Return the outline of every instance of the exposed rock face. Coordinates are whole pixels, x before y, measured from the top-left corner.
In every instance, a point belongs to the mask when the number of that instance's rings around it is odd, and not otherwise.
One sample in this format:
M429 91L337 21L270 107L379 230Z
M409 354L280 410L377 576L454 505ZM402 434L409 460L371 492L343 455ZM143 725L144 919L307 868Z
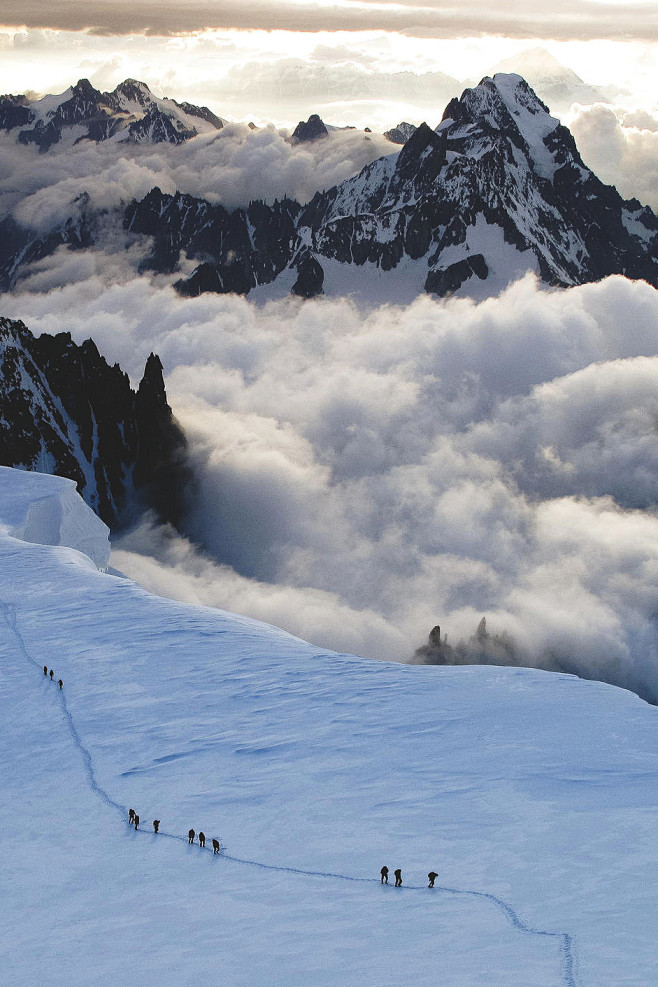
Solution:
M207 108L155 97L146 84L130 79L123 82L111 93L97 91L87 79L82 79L56 101L52 96L44 100L29 100L24 96L0 96L0 130L11 131L20 127L16 140L24 144L34 144L44 153L64 139L93 141L120 140L155 143L165 142L179 144L201 132L221 129L224 122Z
M66 476L74 480L85 501L111 526L119 523L127 510L139 504L155 509L161 519L175 523L179 519L187 473L185 458L186 441L167 403L160 360L152 354L147 361L144 377L136 394L131 388L127 375L117 365L109 366L90 339L78 347L67 333L34 337L22 322L0 318L0 464Z
M427 644L420 647L414 652L413 661L419 664L452 665L480 664L514 666L523 664L523 658L511 636L507 632L491 635L487 630L486 617L481 617L474 635L467 639L460 641L454 646L449 644L445 635L442 639L440 626L435 626L430 633Z
M405 144L417 129L415 125L406 122L402 122L394 128L384 133L384 137L393 143L401 145Z
M658 216L635 200L624 201L614 188L602 184L582 162L570 132L552 117L524 80L515 75L496 75L450 102L436 131L421 123L399 151L374 161L353 178L318 194L304 206L287 199L268 205L259 201L232 212L185 194L165 195L158 188L125 209L124 231L152 237L152 248L142 267L165 273L176 272L181 252L199 263L192 276L175 284L182 294L199 294L205 291L245 293L276 280L284 272L295 293L306 297L328 290L328 268L338 291L342 268L370 265L380 276L405 264L405 272L413 269L416 287L444 297L454 292L492 294L527 271L534 271L546 285L571 286L619 273L658 286ZM75 250L98 241L97 222L80 197L78 214L47 235L33 239L9 219L0 224L0 289L11 287L25 265L64 244ZM317 122L309 132L319 134Z
M322 293L324 278L324 273L322 267L314 257L305 249L301 251L297 261L297 266L298 276L292 288L292 293L305 298L309 298L314 297Z
M328 130L318 114L312 114L306 122L300 121L293 133L291 138L293 143L307 142L323 138L328 136Z
M520 76L497 76L449 103L436 133L424 124L415 129L397 156L393 155L375 161L354 178L317 195L302 209L289 202L261 209L262 216L251 222L251 240L258 237L265 219L267 248L274 252L275 263L265 264L251 245L231 235L232 264L240 268L240 279L226 276L224 259L217 265L218 279L204 279L211 290L249 290L249 285L266 283L287 266L298 268L300 245L321 269L324 257L349 265L373 264L384 272L395 269L405 257L425 265L424 289L442 296L494 277L496 288L526 270L534 270L547 284L569 286L619 273L658 285L658 217L634 200L625 202L613 188L604 185L583 165L570 132L556 121ZM199 257L198 236L203 237L206 256L221 254L221 236L206 237L208 209L196 203L177 246ZM242 228L249 208L224 217L221 226ZM305 277L296 283L295 292L307 294L309 261L304 262ZM313 284L323 283L318 271L314 269ZM259 272L253 270L254 258L259 261ZM286 220L278 227L277 216Z
M184 250L188 257L203 261L189 279L178 282L177 286L181 293L195 295L207 290L245 294L256 285L270 283L290 262L299 244L294 221L301 207L291 200L279 201L270 206L258 201L252 202L246 210L240 209L230 213L220 205L211 205L203 200L178 193L171 197L154 188L142 202L134 202L127 208L124 224L126 231L153 236L153 250L146 264L157 270L175 270L180 251Z

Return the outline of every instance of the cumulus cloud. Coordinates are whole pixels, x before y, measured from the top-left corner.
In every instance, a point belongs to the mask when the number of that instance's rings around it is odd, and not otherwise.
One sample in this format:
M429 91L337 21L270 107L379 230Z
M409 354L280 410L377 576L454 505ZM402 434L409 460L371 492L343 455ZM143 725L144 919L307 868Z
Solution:
M485 303L422 297L410 306L360 310L347 299L272 302L260 307L235 296L176 297L170 288L132 277L107 284L101 267L84 281L62 285L46 294L26 291L3 297L3 314L23 318L34 331L70 330L78 341L92 334L104 354L138 376L149 351L156 348L164 361L170 400L189 437L198 486L186 520L186 538L145 524L117 547L115 564L155 591L193 602L223 606L273 622L322 646L388 659L409 660L437 622L455 643L470 640L483 615L491 637L513 642L515 661L603 678L658 701L658 516L658 291L620 277L564 291L542 290L530 276Z
M567 121L573 133L584 161L604 182L615 185L622 195L627 198L636 197L644 204L650 205L654 210L658 210L658 112L652 113L646 109L633 111L601 104L577 107Z

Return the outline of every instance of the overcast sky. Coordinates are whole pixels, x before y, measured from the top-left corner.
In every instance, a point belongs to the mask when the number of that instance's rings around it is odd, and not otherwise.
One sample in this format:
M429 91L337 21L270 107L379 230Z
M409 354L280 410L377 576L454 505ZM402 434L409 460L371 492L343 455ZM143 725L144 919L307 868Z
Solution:
M8 25L71 30L84 30L121 35L141 33L163 34L186 33L212 28L256 29L298 31L377 30L399 31L417 37L459 37L488 34L520 38L535 37L568 40L616 39L654 41L658 28L658 7L653 0L537 0L530 4L525 0L505 0L494 7L484 0L460 0L456 2L441 0L297 0L225 0L218 2L198 0L179 0L174 4L164 4L158 0L140 0L139 4L125 0L72 2L68 0L3 0L3 19Z

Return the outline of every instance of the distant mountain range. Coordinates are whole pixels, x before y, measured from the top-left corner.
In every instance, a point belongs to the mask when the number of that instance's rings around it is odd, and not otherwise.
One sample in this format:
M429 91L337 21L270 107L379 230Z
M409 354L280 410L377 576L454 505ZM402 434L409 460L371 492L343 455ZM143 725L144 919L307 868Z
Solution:
M570 286L617 274L658 284L658 217L636 200L624 201L614 188L605 185L583 164L570 131L559 123L520 75L498 74L451 100L436 131L424 124L414 129L400 150L373 161L356 176L314 196L307 205L286 199L269 204L259 200L234 211L185 194L166 194L156 187L142 200L129 202L115 221L128 243L147 243L140 268L170 275L182 294L235 292L265 299L290 292L303 296L356 292L405 301L424 290L443 297L457 291L480 298L492 294L530 270L549 286ZM5 99L5 126L20 127L18 141L36 140L44 151L67 127L91 133L90 112L98 114L93 125L110 139L190 139L192 119L207 128L222 126L206 109L154 99L145 84L126 82L111 94L99 94L84 82L73 88L71 97L49 111L16 124L15 113L36 114L35 105ZM39 237L7 216L0 224L0 288L9 290L34 261L42 259L64 244L72 249L103 247L103 226L81 187L74 215ZM295 132L297 141L324 140L328 131L316 115ZM190 277L179 275L180 257L199 262Z
M145 83L129 79L119 85L110 93L97 91L86 78L59 96L46 96L37 100L29 100L26 96L0 95L0 130L17 130L17 140L23 144L34 144L43 152L60 143L74 144L84 140L101 141L125 141L133 143L165 143L179 144L201 133L222 129L223 121L207 108L155 97Z

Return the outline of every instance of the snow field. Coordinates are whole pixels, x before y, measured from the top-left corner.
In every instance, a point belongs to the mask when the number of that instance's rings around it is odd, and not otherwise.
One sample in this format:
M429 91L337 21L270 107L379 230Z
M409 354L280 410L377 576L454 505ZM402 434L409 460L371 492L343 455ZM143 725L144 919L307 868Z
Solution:
M141 984L416 984L475 985L651 984L654 967L656 758L654 709L620 689L525 669L406 667L320 652L279 630L219 611L187 607L150 596L125 579L100 573L73 550L28 544L0 537L0 665L4 717L0 761L3 784L0 878L7 898L0 920L0 978L11 984L103 984L129 978ZM186 843L189 826L221 839L222 856ZM404 888L379 886L379 867L402 868ZM63 694L42 674L45 663L65 682ZM140 833L127 825L127 806L141 814ZM430 868L439 874L434 892L425 888ZM151 819L160 818L162 835L152 834Z

